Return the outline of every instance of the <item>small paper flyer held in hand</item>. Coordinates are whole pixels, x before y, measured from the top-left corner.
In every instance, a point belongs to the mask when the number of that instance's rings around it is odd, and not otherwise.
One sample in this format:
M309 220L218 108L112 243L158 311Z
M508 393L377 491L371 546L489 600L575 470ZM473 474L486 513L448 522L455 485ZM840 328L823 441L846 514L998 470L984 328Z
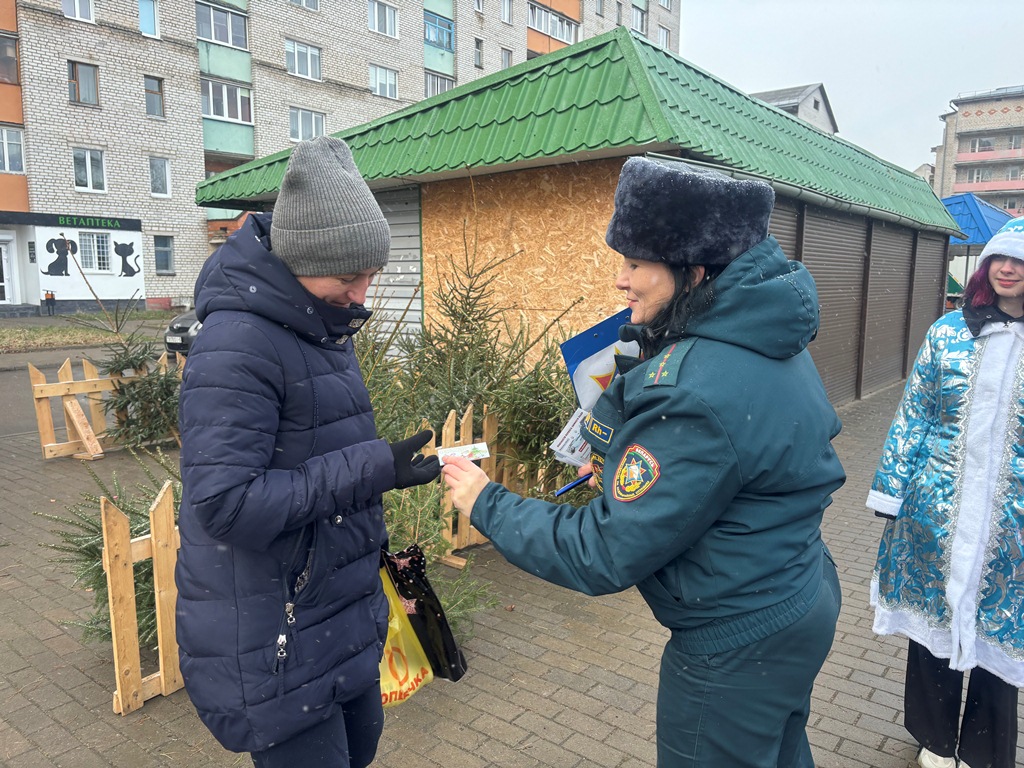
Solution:
M456 456L463 457L473 461L484 459L490 456L488 447L486 443L481 442L468 445L450 447L446 448L438 448L436 453L442 466L447 457Z
M579 467L589 462L591 450L589 443L582 437L581 426L588 412L578 408L550 447L555 454L556 459L564 463Z

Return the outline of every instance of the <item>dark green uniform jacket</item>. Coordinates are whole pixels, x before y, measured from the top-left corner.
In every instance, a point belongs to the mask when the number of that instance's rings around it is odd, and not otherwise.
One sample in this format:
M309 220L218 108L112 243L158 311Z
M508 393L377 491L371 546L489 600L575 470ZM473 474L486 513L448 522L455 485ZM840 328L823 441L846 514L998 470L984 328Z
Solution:
M616 378L595 406L585 431L600 475L599 495L583 508L523 498L491 482L473 507L472 522L510 562L551 582L589 594L612 593L636 585L662 625L674 630L689 653L715 653L735 649L770 635L800 618L819 592L822 570L821 517L846 475L830 443L841 427L806 347L818 329L818 301L813 279L801 264L787 261L774 238L769 238L735 260L714 282L715 301L709 310L691 320L683 338L669 339L659 352Z

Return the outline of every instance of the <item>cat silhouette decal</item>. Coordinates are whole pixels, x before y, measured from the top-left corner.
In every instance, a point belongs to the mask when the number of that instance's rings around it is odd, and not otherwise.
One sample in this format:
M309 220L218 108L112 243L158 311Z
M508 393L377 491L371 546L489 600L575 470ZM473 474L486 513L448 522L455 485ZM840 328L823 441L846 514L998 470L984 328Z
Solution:
M132 277L139 272L139 263L138 265L139 254L134 253L134 243L119 243L114 240L114 251L121 259L121 271L119 276L126 277ZM129 262L129 258L134 256L134 268Z

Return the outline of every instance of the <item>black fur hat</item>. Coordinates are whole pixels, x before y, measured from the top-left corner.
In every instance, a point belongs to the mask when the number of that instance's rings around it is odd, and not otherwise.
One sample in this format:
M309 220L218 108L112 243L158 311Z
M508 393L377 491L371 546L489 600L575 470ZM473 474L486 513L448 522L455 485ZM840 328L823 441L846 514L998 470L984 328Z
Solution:
M606 234L607 244L628 259L662 262L670 266L725 266L767 237L769 220L774 203L774 191L768 184L754 180L737 180L720 173L679 163L663 164L641 157L631 157L624 163L615 194L615 209Z

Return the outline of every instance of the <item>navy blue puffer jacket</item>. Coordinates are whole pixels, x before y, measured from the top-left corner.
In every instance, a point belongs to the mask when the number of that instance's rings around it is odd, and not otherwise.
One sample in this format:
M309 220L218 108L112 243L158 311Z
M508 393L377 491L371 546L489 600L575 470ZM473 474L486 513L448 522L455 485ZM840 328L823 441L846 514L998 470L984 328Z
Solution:
M310 296L269 248L270 215L254 215L207 261L196 284L196 308L203 327L192 347L183 375L180 414L183 496L180 511L181 549L177 564L177 635L186 689L204 723L228 750L260 751L330 717L340 704L378 684L378 666L387 628L387 607L379 577L379 551L387 542L381 500L395 484L393 456L386 442L377 438L371 405L349 338L370 314L359 306L340 310Z

